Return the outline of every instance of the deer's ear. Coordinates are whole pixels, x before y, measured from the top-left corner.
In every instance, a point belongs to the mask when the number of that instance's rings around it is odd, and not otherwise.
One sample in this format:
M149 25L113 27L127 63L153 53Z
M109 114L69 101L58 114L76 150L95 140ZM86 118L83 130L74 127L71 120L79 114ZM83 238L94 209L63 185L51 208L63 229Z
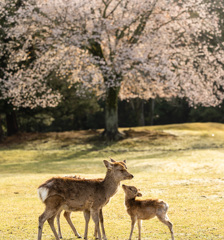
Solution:
M111 158L110 157L110 161L114 163L115 162L117 162Z
M109 161L105 160L103 160L104 164L108 170L111 170L112 169L112 165Z

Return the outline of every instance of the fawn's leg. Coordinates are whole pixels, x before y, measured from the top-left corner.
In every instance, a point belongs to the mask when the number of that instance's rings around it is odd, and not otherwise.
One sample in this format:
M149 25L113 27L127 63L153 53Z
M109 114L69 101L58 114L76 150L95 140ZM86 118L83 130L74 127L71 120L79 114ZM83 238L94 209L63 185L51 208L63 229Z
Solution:
M85 220L85 228L84 239L87 240L88 238L88 226L90 218L90 211L88 210L84 210L83 212Z
M140 219L138 219L138 236L139 234L138 240L141 240L141 230L142 220Z
M167 225L170 231L172 240L174 240L173 228L173 224L171 223L167 214L165 213L164 215L160 216L161 215L157 216L160 221L166 225Z
M96 230L97 230L98 235L98 239L101 240L102 240L101 235L101 233L99 225L99 210L93 210L91 213L93 221L94 221Z
M69 212L65 211L64 214L64 216L71 228L75 235L76 236L79 238L81 238L81 236L80 236L72 222L70 217L71 213L72 212Z
M131 239L133 232L136 221L137 220L136 217L131 217L131 230L129 238L129 240L131 240Z
M59 211L56 217L57 221L58 230L58 234L59 238L63 239L62 238L62 237L60 225L60 215L62 211L63 210Z

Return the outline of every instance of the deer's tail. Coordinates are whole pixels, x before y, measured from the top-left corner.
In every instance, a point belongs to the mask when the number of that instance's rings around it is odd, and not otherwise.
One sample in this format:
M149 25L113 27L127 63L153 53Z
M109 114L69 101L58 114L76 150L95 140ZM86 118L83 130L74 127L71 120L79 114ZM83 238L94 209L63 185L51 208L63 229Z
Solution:
M49 189L46 187L39 187L38 190L38 195L42 202L44 202L47 198L49 193Z

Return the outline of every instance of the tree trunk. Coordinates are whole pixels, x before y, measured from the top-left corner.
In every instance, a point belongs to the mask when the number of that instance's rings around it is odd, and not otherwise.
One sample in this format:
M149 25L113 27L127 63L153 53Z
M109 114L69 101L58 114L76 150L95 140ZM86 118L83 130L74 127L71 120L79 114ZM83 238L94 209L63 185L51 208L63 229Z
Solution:
M118 101L119 87L109 87L106 92L105 111L105 132L104 130L103 135L107 140L111 141L115 141L120 139L124 136L118 131Z
M151 102L150 107L150 125L152 126L154 123L154 115L155 103L155 99L151 99L150 102Z
M144 100L140 98L134 98L136 99L131 99L130 102L132 108L135 114L135 121L137 126L145 126L145 122L144 109Z
M16 135L14 134L18 133L18 127L16 115L15 111L13 111L11 112L6 114L7 131L7 135L9 136Z
M0 117L0 143L3 139L4 135L2 125L1 115Z
M137 104L136 103L137 107L136 112L137 114L137 120L138 126L145 126L145 122L144 111L144 100L139 98L137 100L136 98Z
M106 93L105 108L105 129L102 135L106 138L106 140L112 141L121 139L123 136L118 130L118 96L120 88L121 87L107 87ZM105 67L106 60L105 60L103 52L100 44L94 39L89 39L89 45L88 49L89 51L92 55L101 59L103 63L99 65L102 71L102 73L104 80L105 85L108 86L108 83L110 83L110 76L113 80L115 75L116 79L116 80L118 84L121 80L121 76L114 71L111 72L113 72L112 77L110 71L107 71ZM112 53L110 57L114 58Z

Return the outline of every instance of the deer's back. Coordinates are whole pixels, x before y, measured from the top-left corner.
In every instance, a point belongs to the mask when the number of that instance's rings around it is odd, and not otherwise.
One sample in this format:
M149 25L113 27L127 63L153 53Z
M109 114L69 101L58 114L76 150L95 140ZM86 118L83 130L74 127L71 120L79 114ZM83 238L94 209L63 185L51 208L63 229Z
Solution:
M38 191L40 197L42 201L46 204L54 197L59 196L64 199L62 209L69 211L82 211L86 209L90 209L92 208L96 209L101 208L107 204L109 199L111 196L108 197L105 193L107 190L102 179L80 179L68 177L55 177L57 178L52 178L47 181L43 184L39 186Z
M98 192L101 187L101 181L97 179L91 180L83 179L79 179L67 177L59 177L55 178L52 178L47 181L43 184L39 186L39 189L44 188L48 189L48 196L59 195L64 197L64 198L72 200L77 198L81 200L88 198L94 197L95 193Z

